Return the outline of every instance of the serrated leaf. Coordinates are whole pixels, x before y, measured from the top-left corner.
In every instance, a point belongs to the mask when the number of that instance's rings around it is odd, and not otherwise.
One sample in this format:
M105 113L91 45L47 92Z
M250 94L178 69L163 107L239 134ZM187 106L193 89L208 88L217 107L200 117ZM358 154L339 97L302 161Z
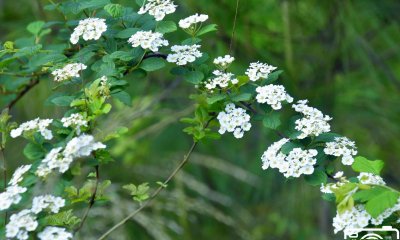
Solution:
M200 36L210 32L217 31L217 25L215 24L211 24L207 25L201 28L196 34L196 36Z
M135 28L129 28L125 29L119 32L115 35L116 38L120 38L125 39L129 38L134 34L140 30L141 29Z
M43 158L45 156L45 152L44 151L39 145L31 143L28 143L23 150L24 155L29 159L31 160L35 160Z
M251 100L252 96L252 94L250 93L242 93L235 95L231 97L231 100L234 102L247 101Z
M52 101L49 101L55 105L60 106L71 106L69 105L73 102L74 98L73 96L58 96L60 97L56 97L50 100Z
M277 70L279 71L275 71L269 74L267 79L263 80L261 84L261 85L265 85L270 84L276 81L283 72L283 70Z
M384 192L389 191L391 190L381 187L374 187L369 189L363 190L361 190L357 192L353 195L354 200L357 201L362 202L366 202L370 200L378 195L382 194Z
M366 203L365 207L367 212L374 218L378 217L381 213L383 213L386 209L391 208L396 204L399 197L399 194L395 192L391 191L385 191L378 195L377 195Z
M123 13L123 6L119 4L114 4L110 3L112 4L106 4L108 5L104 6L104 10L114 18L121 17Z
M171 21L161 21L157 23L156 32L159 32L165 34L165 33L169 33L173 32L177 30L177 26L176 26L175 22Z
M364 157L360 156L359 156L357 157L356 157L354 162L352 166L353 170L357 172L364 172L371 173L376 175L380 175L380 173L384 166L384 162L380 160L377 160L373 161L369 160Z
M207 103L211 105L215 103L225 99L226 97L226 95L222 94L217 94L219 95L215 95L211 97L207 98Z
M132 105L132 101L131 97L128 93L124 91L119 91L121 92L113 93L110 95L115 98L121 102L128 106L131 106Z
M191 71L186 74L185 75L185 80L193 84L200 84L203 79L204 79L204 74L202 72L198 71Z
M164 67L165 67L166 64L164 59L160 58L150 58L146 59L141 63L140 68L148 72L155 71L160 69Z
M273 113L266 115L263 119L263 126L270 129L277 129L281 124L280 116L279 113L275 112L271 112Z
M27 30L31 33L36 36L38 36L41 30L45 24L45 22L43 21L36 21L31 23L27 26Z

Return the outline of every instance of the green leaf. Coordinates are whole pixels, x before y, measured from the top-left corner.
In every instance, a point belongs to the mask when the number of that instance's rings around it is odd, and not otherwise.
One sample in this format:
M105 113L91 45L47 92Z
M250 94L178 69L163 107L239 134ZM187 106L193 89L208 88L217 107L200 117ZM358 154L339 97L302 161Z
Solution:
M149 58L147 59L146 59L141 63L140 68L144 70L149 72L158 70L166 66L165 65L165 60L161 58Z
M387 191L391 191L390 190L382 187L374 187L369 189L363 190L361 190L357 192L353 195L354 200L357 201L362 202L366 202L370 200L376 196L381 194Z
M24 155L29 159L31 160L35 160L43 158L45 156L45 152L44 151L39 145L31 143L28 143L25 147L23 151Z
M110 56L111 59L118 59L122 61L129 61L133 59L135 57L130 53L132 52L119 51L115 51L117 52L113 52Z
M70 105L74 99L74 97L72 96L58 96L60 97L56 97L50 100L52 101L49 101L55 105L60 106L70 106Z
M251 100L252 96L252 94L250 93L242 93L235 95L231 97L231 100L234 102L247 101Z
M159 21L156 28L156 32L159 32L165 34L165 33L169 33L173 32L177 30L177 26L176 26L175 22L171 21Z
M123 6L119 4L107 4L104 8L105 11L113 17L115 18L120 17L123 15Z
M268 78L262 81L261 85L271 84L272 83L276 81L283 72L282 70L277 70L279 71L275 71L270 74L269 74Z
M200 36L210 32L217 31L217 25L215 24L211 24L207 25L201 28L196 34L196 36Z
M46 225L63 226L67 226L71 228L81 222L81 219L80 219L73 214L73 210L71 208L70 210L61 212L48 216L45 217Z
M27 30L31 33L36 36L38 36L41 30L45 24L45 22L43 21L36 21L31 23L27 26Z
M325 184L327 181L327 175L324 171L320 170L315 170L313 174L311 175L306 175L305 178L306 182L313 186L318 186L322 184L323 183Z
M341 137L341 135L334 133L324 133L320 134L320 135L316 137L314 141L317 142L333 142L336 137Z
M185 77L186 81L187 81L193 84L200 84L201 82L204 78L204 74L202 72L198 71L191 71L186 74L185 73Z
M219 95L215 95L209 98L207 98L207 103L211 105L215 103L225 99L226 97L226 95L222 94L217 94Z
M282 146L281 151L284 154L288 154L295 148L302 148L303 146L301 144L292 142L288 142L286 143Z
M270 129L277 129L281 124L280 116L279 113L275 112L273 112L267 115L263 118L263 126Z
M142 6L145 4L146 0L136 0L135 2L141 7Z
M134 34L140 30L141 29L135 28L129 28L125 29L119 32L115 35L116 38L120 38L124 39L129 38Z
M384 166L384 162L380 160L377 160L373 161L369 160L364 157L360 156L356 157L354 162L352 166L353 170L357 172L364 172L371 173L377 175L379 175Z
M111 0L88 0L82 1L83 0L79 1L79 6L78 10L81 11L87 9L95 9L103 7L111 2L109 1Z
M385 191L378 195L377 195L366 203L366 210L373 218L377 217L387 209L392 207L396 204L399 197L399 194L395 192L391 191Z
M132 104L131 96L128 93L124 91L119 91L121 92L113 93L110 95L115 98L121 102L128 106L131 106Z

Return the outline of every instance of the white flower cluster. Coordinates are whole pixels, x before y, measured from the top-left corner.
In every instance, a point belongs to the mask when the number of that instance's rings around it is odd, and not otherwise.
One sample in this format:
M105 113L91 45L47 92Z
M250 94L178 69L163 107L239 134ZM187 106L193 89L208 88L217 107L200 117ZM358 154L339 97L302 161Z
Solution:
M361 172L357 178L359 179L360 183L370 185L386 185L386 184L382 178L383 177L381 177L377 175L371 174L373 173L368 173L362 172L362 174Z
M207 19L208 21L208 15L202 14L195 14L179 21L179 26L183 29L196 28L197 23L201 23L206 21Z
M213 73L216 77L211 79L205 83L205 87L210 90L212 90L218 87L220 88L224 88L228 87L229 83L233 84L237 84L239 82L237 78L233 75L235 74L223 72L219 70L215 70Z
M62 122L64 127L66 127L66 128L71 126L75 128L77 128L76 129L78 136L81 132L81 128L83 127L87 127L88 125L88 123L81 114L77 113L73 113L75 114L71 114L69 117L65 117L61 119L61 123Z
M293 98L288 94L286 92L284 87L280 85L276 85L270 84L271 85L257 87L256 90L257 94L256 98L258 103L266 103L272 107L273 109L278 110L282 108L282 102L287 101L285 102L291 103L293 102Z
M106 21L105 19L97 18L86 18L88 19L80 20L78 25L74 30L70 38L70 42L73 44L77 44L79 40L80 36L82 36L85 41L92 40L98 40L101 36L107 29L107 26L105 22Z
M138 31L130 37L128 41L132 46L132 47L136 47L140 46L144 49L149 49L154 52L158 51L160 47L169 45L169 42L163 38L163 34L157 32L147 31Z
M147 0L147 3L139 9L139 14L143 14L147 12L151 15L154 16L156 21L160 21L164 19L164 17L168 14L174 13L176 11L176 7L178 7L170 0Z
M69 168L74 159L89 156L91 152L96 150L105 148L106 146L103 144L94 140L93 136L83 134L74 138L69 141L63 151L61 147L52 149L46 156L41 163L36 171L36 175L40 177L45 177L50 174L53 169L58 169L59 172L62 173L66 172Z
M213 63L219 67L224 70L225 69L229 67L233 62L235 59L235 58L229 55L224 55L226 56L221 56L214 59Z
M321 184L320 191L323 193L332 194L334 191L335 190L341 187L347 183L349 183L349 181L345 178L347 177L343 177L343 172L337 172L334 177L335 179L339 179L336 183Z
M23 175L31 169L31 165L23 165L16 169L9 182L5 192L0 193L0 211L8 209L11 205L16 204L20 202L22 198L21 194L27 191L27 188L19 186L18 183L20 183L23 179Z
M371 218L371 223L374 225L381 225L385 219L389 217L395 212L400 211L400 198L398 198L397 203L391 208L386 209L386 210L377 217L375 218Z
M58 69L52 72L52 74L54 77L54 81L59 82L65 81L70 79L74 77L80 77L80 73L81 71L86 69L88 67L87 66L81 63L70 63L72 64L68 64L61 69Z
M279 151L286 142L290 141L285 138L273 144L266 150L261 158L263 163L262 167L264 170L269 168L269 167L278 169L286 178L293 177L299 177L304 174L309 175L314 172L314 166L317 160L315 158L318 153L316 150L312 149L308 150L304 150L300 148L295 148L286 155Z
M198 58L202 57L203 55L198 49L202 46L198 45L175 45L170 48L173 53L172 53L167 56L167 61L172 63L176 63L178 65L186 65L187 63L191 63L195 61L197 57Z
M365 209L364 205L356 205L350 210L348 210L342 213L341 214L337 212L337 215L333 218L333 222L334 232L337 233L340 231L343 231L345 235L349 236L349 235L358 233L361 230L357 230L365 227L368 226L369 222L371 219L371 217Z
M44 195L42 196L38 196L33 199L32 203L32 207L31 211L36 214L40 213L41 212L45 209L51 210L49 211L53 213L58 213L60 209L61 208L65 206L65 201L63 198L50 195Z
M242 138L244 134L245 131L249 131L251 128L250 117L243 108L238 107L237 109L234 104L230 103L225 106L225 111L219 113L217 117L219 121L220 125L219 133L223 135L226 131L231 132L233 132L235 138Z
M34 231L38 227L38 223L36 219L36 215L34 214L29 210L25 209L26 210L23 210L18 213L11 215L9 223L6 226L6 236L8 239L15 238L21 240L25 240L29 238L29 237L28 233Z
M271 65L265 64L266 63L254 62L256 63L251 63L249 68L247 69L246 74L249 78L252 81L256 81L262 78L266 79L267 77L268 79L269 74L277 68Z
M315 108L307 106L308 100L301 100L296 104L292 104L295 111L304 114L303 118L296 120L296 125L295 129L302 132L298 137L299 139L303 139L309 136L317 136L323 133L330 131L330 127L329 122L332 118L327 115L325 115L320 111Z
M41 240L68 240L73 238L73 235L65 230L64 228L49 226L51 227L46 227L43 231L38 234L38 238Z
M336 157L342 156L342 163L345 165L352 165L354 161L353 155L354 157L357 153L357 149L355 144L356 143L345 137L336 137L333 142L331 142L327 143L325 149L324 147L324 152L329 155L338 156Z
M53 137L52 132L46 128L54 121L51 119L42 119L36 118L36 119L23 123L17 128L12 130L9 135L13 138L15 138L21 136L24 132L35 131L39 132L46 140L51 140Z

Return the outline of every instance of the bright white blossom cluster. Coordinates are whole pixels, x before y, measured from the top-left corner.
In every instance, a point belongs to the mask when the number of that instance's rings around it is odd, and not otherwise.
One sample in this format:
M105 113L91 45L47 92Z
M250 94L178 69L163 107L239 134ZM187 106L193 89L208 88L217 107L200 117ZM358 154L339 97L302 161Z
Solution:
M73 113L75 114L71 114L69 117L65 117L61 119L61 123L62 122L64 127L71 127L71 126L75 128L78 135L81 133L81 128L83 127L87 127L88 125L88 123L81 114L77 113Z
M38 222L35 214L33 214L31 210L26 209L11 215L9 222L6 226L6 237L9 239L15 238L21 240L25 240L29 238L29 232L35 231L38 226Z
M228 103L225 108L225 111L219 113L217 117L218 120L220 124L219 134L223 134L227 131L228 132L233 132L235 138L242 138L244 134L245 131L249 131L251 128L250 117L243 108L238 107L237 109L233 103Z
M299 177L304 174L305 175L311 175L314 171L314 166L316 163L316 157L318 153L315 149L304 150L300 148L295 148L290 151L288 155L283 154L280 150L284 144L286 144L289 140L285 138L273 144L266 150L261 158L263 163L262 167L264 170L269 168L275 168L279 170L286 178L293 177Z
M50 195L45 195L41 196L38 196L33 199L31 211L36 214L40 213L41 212L45 209L51 210L49 211L53 213L58 213L61 208L65 206L65 201L63 198Z
M52 74L54 77L54 81L59 82L69 80L74 77L80 77L80 72L86 69L88 67L87 66L81 63L70 63L72 64L68 64L61 69L58 69L52 72Z
M160 47L169 45L169 42L163 38L163 34L157 32L147 31L138 31L130 37L128 41L132 46L132 47L136 47L141 46L141 48L145 49L149 49L154 52L158 51Z
M179 21L179 26L183 29L196 28L196 25L199 23L206 22L204 21L208 20L208 15L202 14L195 14Z
M56 227L48 226L50 227L46 227L43 231L38 234L38 238L41 240L66 240L73 239L73 235L65 230L64 228Z
M107 26L105 22L105 19L97 18L86 18L88 19L80 20L78 25L74 30L70 38L70 42L73 44L77 44L81 35L85 41L92 40L98 40L101 36L107 29Z
M38 132L47 140L51 140L53 137L52 132L46 128L54 121L51 119L41 119L37 118L29 121L21 124L18 128L14 129L10 132L10 136L13 138L19 137L19 136L23 135L24 132L29 132L34 131Z
M269 74L277 68L271 65L265 64L266 63L254 62L256 63L251 63L249 68L247 69L246 74L249 78L252 81L256 81L260 79L264 79L268 78Z
M298 104L292 104L295 111L304 114L303 118L299 119L295 121L296 127L294 128L302 133L298 137L299 139L303 139L309 136L318 136L323 133L330 132L330 127L329 122L332 118L327 115L325 115L320 111L315 108L307 106L308 100L301 100L296 103Z
M205 87L209 90L212 90L216 88L225 88L229 86L229 83L233 84L237 84L239 82L237 78L232 73L228 73L218 70L216 70L212 73L216 76L213 78L212 78L205 83Z
M286 92L284 87L280 85L276 85L270 84L271 85L257 87L256 90L257 94L256 99L258 103L266 103L271 106L274 110L278 110L282 108L282 102L287 101L285 102L291 103L293 102L293 98L288 94Z
M221 56L214 59L213 63L223 70L227 68L232 64L235 59L235 58L229 55L224 55L226 56Z
M106 147L104 144L95 141L93 136L83 134L70 140L67 144L63 151L62 147L52 149L46 156L41 163L36 171L36 175L40 177L45 177L50 174L53 169L58 169L59 172L62 173L66 172L69 168L74 159L89 156L91 152L99 149L103 149Z
M23 179L23 175L28 172L31 168L31 165L23 165L16 169L9 182L5 191L5 192L0 193L0 211L5 210L9 208L14 204L18 204L21 200L22 198L21 194L26 192L27 188L18 185Z
M176 6L173 1L169 0L147 0L145 5L141 7L139 11L137 12L140 14L144 14L148 12L150 15L154 16L156 21L160 21L164 19L164 17L168 14L174 13L176 10Z
M198 49L202 46L198 45L175 45L170 48L173 53L172 53L167 56L167 61L172 63L176 63L178 65L186 65L187 63L191 63L195 61L198 58L202 57L203 55Z
M362 172L357 178L359 179L360 183L364 184L373 185L386 185L386 184L382 178L383 177L381 177L377 175L371 174L373 173L368 173Z
M357 153L357 149L355 143L346 137L336 137L333 142L331 142L327 143L325 149L324 147L324 152L329 155L338 156L336 157L342 156L342 163L345 165L352 165L354 161L353 155L354 157Z
M334 232L337 233L340 231L343 231L345 235L349 236L349 235L358 233L361 230L357 230L365 227L368 226L369 222L371 219L371 217L365 209L364 205L357 205L353 207L353 208L342 213L337 212L337 215L333 218L333 222Z

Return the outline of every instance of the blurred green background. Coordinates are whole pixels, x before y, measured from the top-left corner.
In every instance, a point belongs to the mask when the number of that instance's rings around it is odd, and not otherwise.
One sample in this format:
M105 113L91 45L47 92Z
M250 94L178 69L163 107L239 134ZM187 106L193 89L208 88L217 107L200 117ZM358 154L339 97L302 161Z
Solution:
M242 74L250 62L259 60L277 66L285 71L281 81L297 99L309 99L313 105L334 118L332 124L333 130L357 141L360 154L371 159L383 159L386 163L384 178L391 185L399 189L400 183L398 154L400 147L400 44L400 1L396 0L241 0L239 10L233 51L237 61L232 69ZM228 134L218 141L202 143L191 160L174 182L151 207L113 234L110 239L302 239L343 239L334 235L331 223L334 214L332 206L320 199L319 189L306 185L303 180L288 181L274 171L262 171L260 157L264 151L277 137L254 126L252 131L239 141ZM121 190L121 184L150 182L153 187L157 186L155 182L165 178L189 148L191 141L181 130L185 126L179 123L179 118L192 114L193 104L187 97L195 90L187 84L175 81L168 73L151 74L149 81L130 79L130 92L133 97L133 108L121 106L107 119L103 121L104 130L115 125L123 125L130 128L130 132L111 146L115 161L102 171L102 179L112 179L113 185L106 191L112 203L95 207L79 239L93 239L136 207L127 194ZM214 56L226 54L230 43L236 4L236 0L186 0L175 2L180 5L178 14L169 18L184 17L196 12L210 14L210 20L220 26L216 37L210 34L203 47ZM54 20L61 16L41 10L47 1L23 0L0 0L0 41L11 40L28 34L24 28L29 22L39 19ZM37 117L59 117L62 110L44 106L43 102L51 93L51 81L44 80L13 109L12 114L19 123ZM7 157L13 168L26 161L17 143L7 148ZM134 6L133 1L116 1L130 5Z

